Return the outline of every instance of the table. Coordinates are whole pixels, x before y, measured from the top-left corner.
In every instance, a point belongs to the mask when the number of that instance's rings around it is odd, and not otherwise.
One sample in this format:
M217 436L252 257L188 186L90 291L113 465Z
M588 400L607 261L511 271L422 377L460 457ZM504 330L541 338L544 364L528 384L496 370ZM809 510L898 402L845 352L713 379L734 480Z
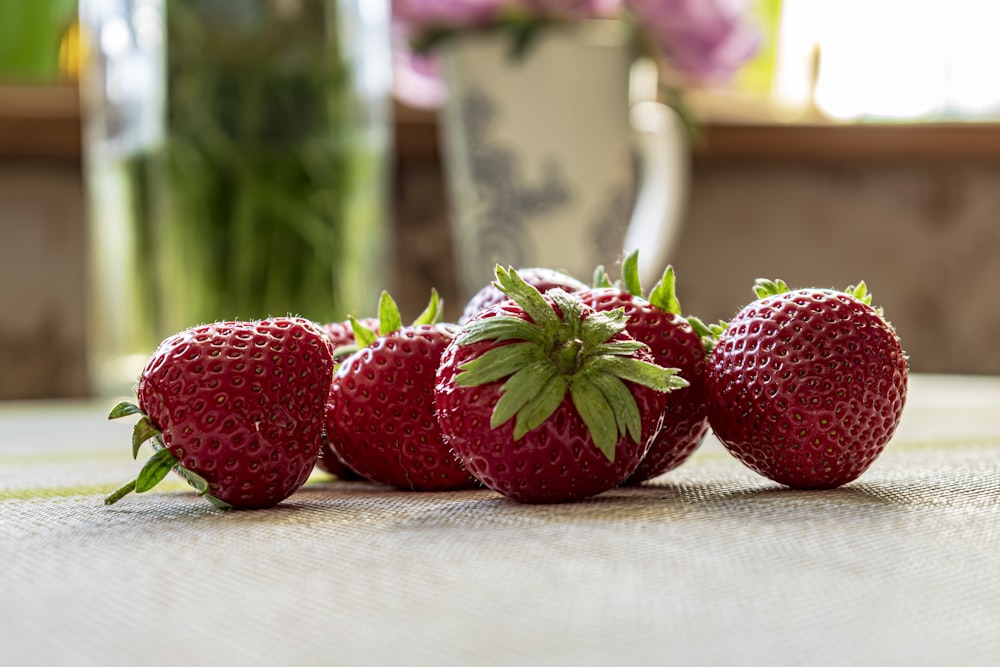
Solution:
M1000 378L914 375L902 425L881 458L858 481L834 491L794 491L777 486L747 470L711 439L684 466L642 487L610 491L587 501L555 506L521 506L488 491L413 493L316 477L290 500L268 511L219 513L178 483L104 507L101 495L138 472L128 442L131 424L103 420L110 403L0 403L0 656L4 665L157 665L217 663L239 665L607 665L612 664L785 665L996 665L1000 659Z

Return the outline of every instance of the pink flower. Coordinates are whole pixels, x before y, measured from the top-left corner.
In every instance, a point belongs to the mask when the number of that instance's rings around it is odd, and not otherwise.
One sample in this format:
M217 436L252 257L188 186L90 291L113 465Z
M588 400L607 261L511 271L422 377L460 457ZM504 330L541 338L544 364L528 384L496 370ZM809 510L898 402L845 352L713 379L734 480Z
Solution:
M392 7L394 18L414 27L472 27L488 23L498 15L501 6L505 4L505 0L393 0Z
M729 77L755 53L759 45L760 35L756 27L747 20L748 0L626 0L641 26L653 39L671 64L679 71L698 78L715 79Z
M511 4L522 7L532 14L543 17L596 18L613 17L622 7L622 0L517 0Z

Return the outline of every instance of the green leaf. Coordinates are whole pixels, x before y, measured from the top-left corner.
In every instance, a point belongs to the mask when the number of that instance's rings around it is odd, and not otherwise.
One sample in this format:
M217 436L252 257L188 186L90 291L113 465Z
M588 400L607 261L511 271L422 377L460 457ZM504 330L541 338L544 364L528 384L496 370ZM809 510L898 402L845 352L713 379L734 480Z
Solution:
M208 493L209 487L207 480L199 474L181 466L177 466L178 472L200 495L204 495Z
M358 349L370 346L374 343L378 336L376 332L360 323L354 316L350 316L349 319Z
M595 270L593 276L593 286L596 288L609 288L614 286L603 265L599 265Z
M334 349L332 355L335 363L339 363L359 349L358 344L349 344L340 346Z
M430 300L426 308L416 319L413 323L414 326L421 325L430 325L437 324L441 319L443 308L443 302L440 298L436 289L432 287Z
M665 368L652 363L630 357L610 356L594 358L589 367L596 372L607 373L615 377L648 387L655 390L664 392L688 386L688 382L678 375L678 368Z
M544 359L544 353L534 343L514 343L491 349L486 352L479 357L464 364L460 367L461 372L454 379L459 386L476 386L498 380L511 375L527 364Z
M514 62L519 62L523 60L535 43L538 36L547 25L547 21L540 19L536 19L510 23L511 29L511 43L507 55L510 60Z
M580 338L581 323L583 303L580 299L568 293L560 288L555 288L550 290L546 293L560 310L563 322L567 327L565 335L570 338Z
M402 323L400 313L396 303L388 292L383 290L380 297L378 308L379 330L379 334L384 335L397 331L402 327Z
M513 436L516 441L549 419L562 402L565 396L568 383L566 377L557 373L550 378L537 394L534 400L525 405L517 414Z
M712 352L722 334L728 326L728 322L720 320L719 322L710 325L706 324L700 319L694 316L691 316L686 319L692 327L696 334L698 334L706 351L706 355Z
M115 419L134 414L142 414L140 408L136 405L128 401L123 401L114 406L108 416L109 420Z
M501 395L494 409L491 419L491 428L496 428L515 416L522 408L530 402L537 400L538 395L555 374L559 371L549 360L540 360L523 367L515 373L510 378L500 389Z
M668 265L661 279L654 287L650 293L649 300L651 304L666 312L680 316L682 313L681 307L676 295L675 273L672 266Z
M599 389L613 410L616 419L619 435L628 435L632 441L639 443L641 438L641 417L638 406L633 395L625 384L618 378L611 375L600 373L587 374L588 379Z
M590 356L599 357L608 355L632 357L637 351L644 350L649 350L649 346L642 342L631 340L626 340L622 341L616 341L602 344L591 351Z
M227 511L231 509L231 505L220 499L207 493L202 494L202 496L208 501L217 509L223 511Z
M439 27L421 31L420 37L411 43L411 47L415 53L424 55L428 54L454 38L458 35L458 31L451 28Z
M638 249L636 249L625 258L622 265L622 276L626 290L633 296L643 297L643 293L639 276L638 261Z
M223 511L231 509L230 505L224 501L214 496L209 493L209 484L207 480L199 474L177 464L173 469L194 488L198 495L204 498L218 509Z
M525 320L511 316L498 316L467 323L458 337L458 344L467 345L485 340L500 342L511 340L524 340L543 345L547 342L544 334L537 326Z
M584 344L585 348L601 345L626 329L628 320L624 312L624 308L618 308L608 311L598 311L592 314L582 323L580 337Z
M868 292L866 282L862 281L856 285L852 285L847 288L846 293L854 297L867 305L871 305L872 301L872 295Z
M499 316L473 321L466 324L457 339L459 344L467 345L485 340L500 342L511 340L522 340L534 342L541 345L545 344L547 339L537 325L513 316Z
M543 297L539 290L522 279L513 268L504 269L498 265L496 269L496 280L494 284L499 290L517 303L546 334L551 336L559 327L560 321L553 308Z
M754 291L759 299L786 293L790 291L789 287L784 281L779 279L775 281L764 279L757 279L755 282Z
M141 445L151 438L160 435L161 431L156 426L149 417L144 415L134 426L132 434L132 448L133 458L136 459Z
M570 392L573 403L587 427L591 437L595 444L608 460L613 462L615 458L615 447L618 440L618 430L617 421L614 410L598 387L585 375L577 375L570 385Z
M154 453L142 468L137 478L135 486L135 493L141 493L146 492L154 487L178 464L177 461L168 449L160 449Z

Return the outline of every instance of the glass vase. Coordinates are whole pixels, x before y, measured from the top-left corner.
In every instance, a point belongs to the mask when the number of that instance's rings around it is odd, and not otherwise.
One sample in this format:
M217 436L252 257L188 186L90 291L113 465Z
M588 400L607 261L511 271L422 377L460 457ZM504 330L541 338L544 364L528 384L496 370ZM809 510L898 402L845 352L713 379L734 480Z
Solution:
M323 323L369 313L393 276L387 274L387 162L391 150L389 12L388 0L81 0L81 26L88 55L82 81L91 253L90 327L91 375L96 393L117 393L129 388L159 341L175 332L204 322L295 314Z

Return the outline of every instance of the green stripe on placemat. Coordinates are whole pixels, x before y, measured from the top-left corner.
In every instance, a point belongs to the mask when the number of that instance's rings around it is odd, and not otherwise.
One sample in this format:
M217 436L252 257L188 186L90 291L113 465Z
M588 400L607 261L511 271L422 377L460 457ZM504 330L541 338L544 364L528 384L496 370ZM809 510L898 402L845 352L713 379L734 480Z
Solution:
M0 455L0 465L6 466L19 465L57 464L87 461L95 461L108 460L123 461L128 454L122 450L88 450L88 451L28 453L5 455Z
M117 485L80 485L41 487L0 490L0 502L51 499L95 495L103 496L114 490ZM179 491L188 490L192 488L182 481L176 482L164 482L156 487L157 492L164 491Z

